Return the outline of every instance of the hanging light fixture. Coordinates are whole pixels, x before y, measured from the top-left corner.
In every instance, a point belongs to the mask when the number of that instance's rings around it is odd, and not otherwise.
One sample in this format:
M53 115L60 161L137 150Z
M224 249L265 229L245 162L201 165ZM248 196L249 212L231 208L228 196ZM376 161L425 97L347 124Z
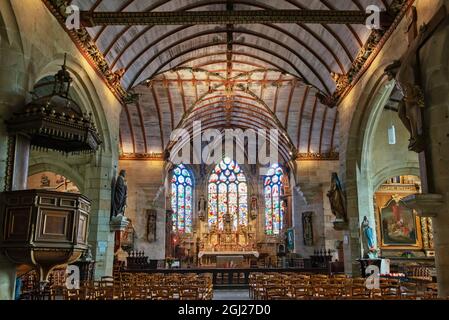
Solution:
M34 98L22 111L14 113L13 117L6 122L8 129L9 135L23 134L30 138L31 146L40 150L54 150L66 153L92 153L96 152L102 142L100 135L96 127L91 114L84 114L78 104L69 97L71 84L73 80L66 66L66 57L64 63L61 69L55 76L53 91L49 96Z

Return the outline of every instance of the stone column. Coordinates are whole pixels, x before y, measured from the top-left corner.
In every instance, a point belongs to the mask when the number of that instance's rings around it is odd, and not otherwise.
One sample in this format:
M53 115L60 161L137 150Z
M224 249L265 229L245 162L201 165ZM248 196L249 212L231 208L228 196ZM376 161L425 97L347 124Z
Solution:
M111 157L106 156L99 150L92 164L87 168L85 173L86 179L85 194L91 201L92 206L91 209L88 240L92 248L93 257L96 262L95 269L95 278L98 279L104 276L111 276L113 271L114 249L114 232L111 232L110 227L111 188L113 161Z
M420 52L422 68L421 67L423 89L425 93L426 105L424 109L424 131L427 147L426 154L428 185L429 193L439 194L443 196L444 204L440 206L433 221L437 275L440 297L449 297L449 180L449 69L447 63L449 55L449 22L445 25L440 27L426 44Z
M359 235L359 224L358 201L357 187L352 184L347 184L345 191L346 192L347 200L348 228L342 231L343 235L344 268L346 274L356 277L361 275L360 265L356 260L361 258L361 243Z
M0 192L4 190L6 182L6 176L8 156L8 137L4 121L8 119L15 110L24 105L26 93L28 90L26 83L27 79L27 75L25 67L25 58L22 51L17 43L12 39L6 37L7 33L10 37L17 36L13 30L8 30L0 22L0 119ZM16 267L4 256L0 254L0 299L14 299L15 284L16 276Z

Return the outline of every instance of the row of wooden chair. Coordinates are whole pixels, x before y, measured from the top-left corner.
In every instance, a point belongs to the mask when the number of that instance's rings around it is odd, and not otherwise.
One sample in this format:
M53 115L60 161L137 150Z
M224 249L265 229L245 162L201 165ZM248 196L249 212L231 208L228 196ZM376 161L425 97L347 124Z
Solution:
M417 284L412 282L402 282L397 279L385 278L380 279L379 288L368 289L365 278L351 278L344 275L338 275L330 276L326 275L298 274L272 273L273 274L255 273L250 275L249 283L250 297L257 300L268 300L291 299L303 300L318 299L437 299L437 292L434 288L430 286L425 290L421 290Z
M166 275L138 273L121 273L114 277L104 277L99 281L94 281L82 283L79 287L71 289L64 285L56 285L50 286L46 291L42 292L35 290L27 295L24 299L41 300L211 300L213 295L212 276L209 274L195 275L197 274L176 274Z

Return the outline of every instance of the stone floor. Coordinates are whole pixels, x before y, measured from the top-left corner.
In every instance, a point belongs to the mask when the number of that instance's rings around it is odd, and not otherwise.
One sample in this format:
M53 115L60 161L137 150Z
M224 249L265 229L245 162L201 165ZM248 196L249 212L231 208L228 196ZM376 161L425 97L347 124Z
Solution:
M249 292L248 289L218 289L214 290L214 295L213 300L250 300L249 296Z

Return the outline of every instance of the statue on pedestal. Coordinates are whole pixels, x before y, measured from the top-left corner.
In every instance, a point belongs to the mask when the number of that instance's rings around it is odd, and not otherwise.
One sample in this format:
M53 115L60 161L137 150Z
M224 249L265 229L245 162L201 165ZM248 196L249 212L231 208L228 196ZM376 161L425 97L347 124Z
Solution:
M255 196L254 195L251 199L251 204L250 211L251 217L252 219L256 219L258 210L257 197Z
M201 195L199 200L198 203L198 216L201 221L205 221L204 220L206 216L207 207L207 203L203 195Z
M124 217L127 204L127 191L126 172L125 170L121 170L117 179L113 182L112 189L112 193L111 214L113 218L120 215Z
M370 225L368 218L365 216L361 224L362 237L362 241L364 250L364 257L367 258L372 259L376 259L378 258L378 254L374 238L374 232L371 226Z
M345 204L345 198L338 175L334 172L331 179L331 187L327 194L330 202L332 212L336 217L336 222L347 222L347 216Z
M302 212L303 231L303 235L304 245L307 246L313 246L314 243L313 238L313 221L312 223L313 212L304 212L303 214Z
M147 241L151 243L156 241L157 214L157 210L153 209L149 209L146 211L147 219L147 231Z
M224 224L224 229L225 233L231 233L232 231L232 223L231 218L232 218L230 214L229 213L225 213L223 216Z

